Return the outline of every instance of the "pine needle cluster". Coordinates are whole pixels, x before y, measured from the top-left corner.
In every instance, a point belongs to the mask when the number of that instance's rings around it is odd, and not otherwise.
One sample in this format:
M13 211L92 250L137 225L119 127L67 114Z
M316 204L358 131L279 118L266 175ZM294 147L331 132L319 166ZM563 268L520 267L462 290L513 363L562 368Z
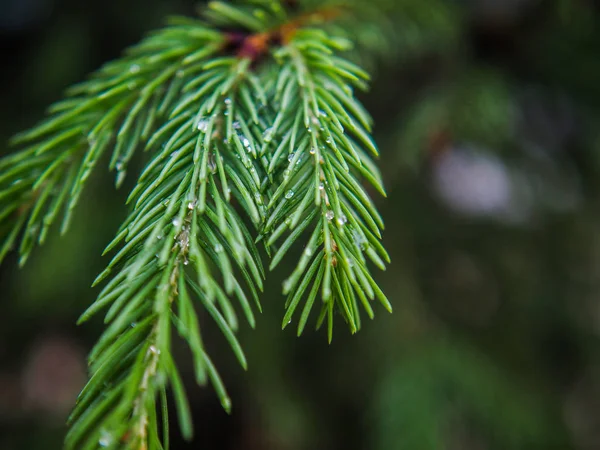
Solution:
M143 158L145 166L128 198L129 214L105 252L113 257L94 284L104 284L96 301L81 316L80 323L103 311L106 329L89 356L90 377L69 420L66 449L124 448L129 449L168 449L167 387L173 394L182 434L191 439L192 425L185 390L172 355L171 338L176 332L190 347L198 384L212 383L226 411L231 409L231 400L203 343L198 314L206 312L215 321L243 368L248 364L236 336L239 310L253 328L267 271L263 266L265 256L270 270L276 268L294 246L304 252L282 286L287 299L283 327L296 318L298 336L302 333L313 310L331 342L335 314L340 314L353 334L361 327L361 312L372 318L374 299L391 312L391 306L371 274L371 264L383 270L390 259L380 241L383 222L369 194L367 184L385 196L378 170L372 160L378 153L370 133L372 120L354 93L368 88L369 74L343 55L353 49L350 27L357 22L354 6L329 2L248 0L236 3L212 2L200 19L177 18L67 92L65 99L51 106L44 122L12 140L21 149L0 160L0 261L15 247L24 265L36 244L44 243L52 226L58 222L65 233L91 174L105 159L116 176L117 188L123 184L133 160Z

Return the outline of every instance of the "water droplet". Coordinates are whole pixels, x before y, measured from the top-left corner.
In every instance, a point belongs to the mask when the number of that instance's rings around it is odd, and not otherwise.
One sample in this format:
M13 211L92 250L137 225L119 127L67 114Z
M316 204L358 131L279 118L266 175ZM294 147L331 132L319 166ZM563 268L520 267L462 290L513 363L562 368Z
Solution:
M163 235L162 234L158 234L160 235L157 235L157 240L161 240L163 239Z
M328 210L325 216L328 221L331 221L334 217L335 215L333 211L332 210Z
M195 202L190 201L187 206L189 210L193 210L195 207Z
M293 198L294 194L295 193L291 190L290 190L285 194L285 198L288 199L289 199Z
M342 226L346 224L348 220L346 216L342 214L340 217L338 217L337 221L340 226Z
M239 130L241 127L240 123L238 122L240 121L235 121L233 124L233 129Z
M175 218L172 223L175 228L176 226L176 228L181 226L182 222L180 218Z
M224 250L224 248L220 243L215 245L214 249L216 253L222 253Z
M283 178L287 180L290 176L290 171L289 169L285 169L283 173Z
M250 142L246 137L242 136L241 139L242 144L245 148L249 150L251 149Z
M288 156L288 161L291 162L292 162L293 158L294 160L295 154L296 153L290 153Z
M161 352L160 351L156 346L152 345L149 347L149 351L154 354L156 355L160 355Z
M217 163L216 158L214 153L210 153L208 157L207 167L209 171L213 174L216 173L217 169Z
M186 258L183 262L183 263L185 266L189 265L189 260Z
M230 99L229 97L225 99L224 102L227 105L231 105L232 103L231 97Z
M362 250L364 250L366 246L365 244L367 243L366 238L361 235L358 231L354 230L353 229L353 234L352 232L354 242L356 246Z
M135 328L137 325L137 323L135 322L133 322L129 325L133 328Z
M134 64L130 66L130 73L134 74L139 72L141 68L140 67L138 64Z
M260 193L256 193L255 196L255 200L257 205L261 205L263 204L263 200L261 195Z
M321 110L319 110L319 116L322 117L327 117L327 115L325 111Z
M118 172L123 171L125 167L125 165L122 161L118 161L115 167Z
M326 138L326 143L328 144L332 144L333 140L331 136L330 136Z
M209 122L207 119L201 119L198 121L197 128L198 130L202 132L206 132L208 128Z
M113 442L113 438L112 434L108 432L109 431L103 429L100 434L99 445L102 447L109 447Z
M310 150L310 154L312 155L316 154L317 149L314 147L313 146Z
M320 183L319 188L320 191L324 191L325 187L323 183Z
M274 136L274 130L273 128L270 128L266 129L263 135L265 142L267 142L267 143L272 141Z

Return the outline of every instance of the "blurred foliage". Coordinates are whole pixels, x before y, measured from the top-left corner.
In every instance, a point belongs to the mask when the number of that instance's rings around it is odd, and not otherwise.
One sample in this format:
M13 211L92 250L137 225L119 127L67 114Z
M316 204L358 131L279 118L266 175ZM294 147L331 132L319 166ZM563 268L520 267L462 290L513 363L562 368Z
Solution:
M374 116L388 198L379 204L386 222L385 242L394 264L378 279L394 304L394 314L363 325L363 332L354 337L339 334L329 348L317 333L296 340L293 330L280 333L280 286L268 286L257 332L241 330L251 369L243 374L212 331L206 337L236 404L232 417L226 417L210 394L193 389L191 366L184 371L197 423L195 446L224 449L550 449L597 449L600 441L600 379L598 351L600 328L600 150L600 84L600 7L591 0L454 0L377 0L388 8L386 29L395 42L382 51L371 33L360 40L373 49L374 87L363 99ZM0 296L4 309L0 339L0 449L59 449L63 433L61 412L38 411L26 402L24 372L35 351L35 341L57 332L89 349L101 326L77 329L71 324L96 294L88 288L104 262L96 258L124 216L123 195L90 188L85 209L76 216L70 240L54 240L35 252L29 271L21 272L6 264L0 273ZM38 15L17 26L2 19L2 40L8 44L1 79L0 134L4 139L38 119L47 103L60 97L60 89L81 78L160 22L165 13L191 13L195 2L134 1L81 2L55 0L53 9L40 7ZM496 186L492 211L489 196L492 177ZM187 365L187 353L181 351L181 366ZM0 18L10 9L0 4ZM176 440L172 448L189 448Z

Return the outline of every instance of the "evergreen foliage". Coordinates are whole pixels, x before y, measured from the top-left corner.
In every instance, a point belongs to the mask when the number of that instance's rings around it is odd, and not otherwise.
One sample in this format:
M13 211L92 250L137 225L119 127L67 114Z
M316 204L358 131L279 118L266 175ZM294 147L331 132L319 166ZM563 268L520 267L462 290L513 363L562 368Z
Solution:
M237 4L212 2L201 20L178 18L128 51L120 60L107 64L86 81L68 90L66 99L50 107L46 121L13 139L22 149L0 160L0 261L15 246L24 265L37 242L42 245L55 221L65 233L90 175L106 156L120 188L133 161L144 151L146 164L128 198L129 214L106 252L115 255L94 284L105 283L95 303L81 316L80 323L105 310L106 329L89 356L91 379L80 395L69 421L67 449L121 448L136 449L168 448L167 387L172 391L183 436L191 439L192 427L185 391L172 355L171 338L174 331L190 346L198 384L210 381L227 412L232 405L220 377L204 347L196 310L199 305L215 321L243 368L248 364L235 334L239 324L237 309L253 327L266 273L257 243L267 251L270 270L276 267L294 245L303 248L302 257L282 286L287 299L284 328L301 308L297 334L301 334L313 309L318 312L317 328L326 322L331 342L334 315L339 312L353 334L361 327L361 308L373 318L372 300L379 300L389 312L392 308L371 274L371 264L383 270L390 259L380 241L383 224L365 182L384 195L381 177L371 158L378 153L370 133L371 118L354 94L368 87L369 74L342 55L352 48L350 26L357 23L350 4L248 0ZM358 49L374 47L368 34L359 35Z

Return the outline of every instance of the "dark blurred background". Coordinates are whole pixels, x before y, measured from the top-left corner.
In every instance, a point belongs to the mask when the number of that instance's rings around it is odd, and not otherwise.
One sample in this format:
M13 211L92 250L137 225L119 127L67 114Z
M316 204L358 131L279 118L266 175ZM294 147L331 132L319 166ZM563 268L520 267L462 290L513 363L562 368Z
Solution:
M208 331L206 338L235 403L232 416L225 415L211 390L194 386L186 350L175 348L187 382L197 432L193 444L181 442L174 426L173 449L387 450L600 449L600 153L600 5L592 0L387 0L391 10L387 45L370 67L375 74L372 91L362 97L374 117L388 199L377 199L387 225L384 241L394 260L387 272L375 275L395 306L393 316L379 308L375 322L364 322L362 332L351 337L340 322L330 347L323 333L309 331L298 340L293 329L280 332L283 303L279 281L290 268L284 266L270 277L256 332L244 327L241 338L250 363L248 374L241 371L219 333ZM56 237L36 252L25 270L18 270L13 256L0 271L0 449L60 450L67 414L86 379L85 355L103 329L99 320L77 329L74 321L98 293L88 287L107 261L99 256L125 215L124 192L114 192L109 174L96 175L67 238ZM78 1L74 0L0 0L0 143L40 119L47 104L59 99L63 90L161 24L168 13L193 14L198 4L191 0ZM0 144L0 153L9 152L8 145Z

